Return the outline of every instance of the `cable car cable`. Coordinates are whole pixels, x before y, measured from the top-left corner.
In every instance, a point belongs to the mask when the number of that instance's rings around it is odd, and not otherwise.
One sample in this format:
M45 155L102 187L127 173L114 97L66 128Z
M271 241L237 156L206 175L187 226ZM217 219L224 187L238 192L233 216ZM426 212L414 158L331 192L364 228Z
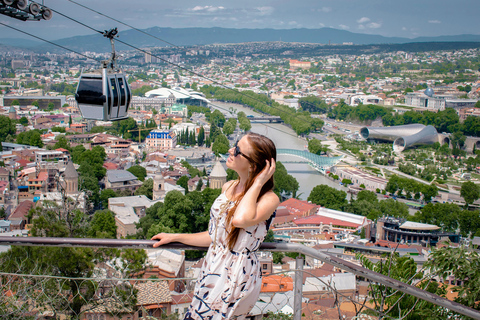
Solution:
M58 47L71 52L95 61L99 62L100 61L96 59L88 56L84 54L55 43L50 41L34 35L14 27L6 24L2 22L0 22L0 25L2 25L11 29L15 30L19 32L35 38L42 41L46 42L50 44Z
M181 66L142 49L118 39L115 39L116 41L146 54L148 54L166 63L193 74L212 82L213 83L228 90L230 90L238 94L242 95L258 102L264 105L279 111L285 113L289 116L299 118L295 115L293 115L282 109L269 105L261 100L251 96L229 87L213 79L211 79L196 72L187 68ZM104 32L100 31L62 13L54 9L50 8L54 12L64 17L98 33L103 34ZM314 123L302 118L302 120L312 125ZM101 13L101 15L116 21L116 20L105 15ZM93 11L96 12L96 11L82 5L81 6ZM69 0L71 2L77 4L75 1ZM161 41L166 42L158 38ZM150 36L157 38L151 35Z

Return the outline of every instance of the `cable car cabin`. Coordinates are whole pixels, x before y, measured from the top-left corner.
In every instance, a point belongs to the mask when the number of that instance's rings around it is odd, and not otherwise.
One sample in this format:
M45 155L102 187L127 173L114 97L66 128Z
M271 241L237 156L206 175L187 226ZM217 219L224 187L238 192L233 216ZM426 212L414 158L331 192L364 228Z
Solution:
M80 77L75 96L77 103L83 118L95 120L112 121L126 119L129 105L131 101L131 91L127 82L125 76L122 72L106 68L102 68L88 73L82 73Z

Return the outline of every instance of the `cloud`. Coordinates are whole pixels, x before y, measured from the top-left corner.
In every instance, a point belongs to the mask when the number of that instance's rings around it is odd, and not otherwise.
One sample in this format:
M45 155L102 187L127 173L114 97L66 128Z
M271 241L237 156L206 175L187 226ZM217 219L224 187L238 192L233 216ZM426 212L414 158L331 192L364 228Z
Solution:
M362 24L370 21L371 20L367 17L364 17L360 18L358 21L357 19L357 23Z
M341 25L340 23L339 28L343 30L347 30L351 28L350 27L346 25L342 24Z
M263 15L261 16L270 15L273 13L274 9L274 8L269 6L266 6L262 7L258 7L254 9L258 10L258 14Z
M325 28L325 24L321 23L319 23L319 26L323 28L324 26Z
M291 21L287 24L292 25L297 25L297 22L295 21Z
M407 28L406 27L402 27L402 31L407 31Z
M367 23L367 27L371 29L377 29L381 27L383 25L380 23L372 22L368 24Z
M358 29L363 30L365 29L365 26L363 24L359 24L361 25L358 25Z
M324 7L317 9L319 13L320 12L328 13L332 11L332 8L330 7Z
M200 12L214 12L218 11L223 10L226 8L222 6L215 7L213 6L195 6L194 8L190 9L191 11Z
M439 24L442 22L438 20L429 20L428 23L435 24Z

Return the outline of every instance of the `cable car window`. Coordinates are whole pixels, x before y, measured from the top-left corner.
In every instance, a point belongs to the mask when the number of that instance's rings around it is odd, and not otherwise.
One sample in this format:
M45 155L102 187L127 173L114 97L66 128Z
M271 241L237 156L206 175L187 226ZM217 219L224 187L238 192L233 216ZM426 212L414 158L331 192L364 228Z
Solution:
M123 78L119 77L118 80L119 85L120 101L120 105L123 106L125 105L126 99L126 95L124 85Z
M126 90L126 100L127 98L126 106L127 108L126 107L126 112L128 112L128 110L131 100L132 95L130 89L130 88L127 82L126 81L126 86L125 84Z
M113 102L113 107L118 106L118 92L116 83L115 78L110 78L112 92Z
M77 91L76 98L77 102L85 104L91 104L103 106L105 100L105 96L103 96L102 79L100 78L88 78L82 77L80 80Z

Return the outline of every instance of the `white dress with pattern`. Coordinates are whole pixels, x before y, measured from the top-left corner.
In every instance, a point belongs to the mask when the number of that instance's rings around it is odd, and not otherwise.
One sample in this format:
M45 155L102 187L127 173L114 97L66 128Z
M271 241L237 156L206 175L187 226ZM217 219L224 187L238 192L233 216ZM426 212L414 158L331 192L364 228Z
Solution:
M214 202L210 210L209 234L212 239L212 243L209 248L196 283L192 302L184 319L210 319L214 320L227 319L243 319L254 306L259 295L262 282L260 265L255 253L265 238L272 218L253 226L241 230L233 251L229 250L227 244L227 232L225 226L226 210L234 205L223 192Z

